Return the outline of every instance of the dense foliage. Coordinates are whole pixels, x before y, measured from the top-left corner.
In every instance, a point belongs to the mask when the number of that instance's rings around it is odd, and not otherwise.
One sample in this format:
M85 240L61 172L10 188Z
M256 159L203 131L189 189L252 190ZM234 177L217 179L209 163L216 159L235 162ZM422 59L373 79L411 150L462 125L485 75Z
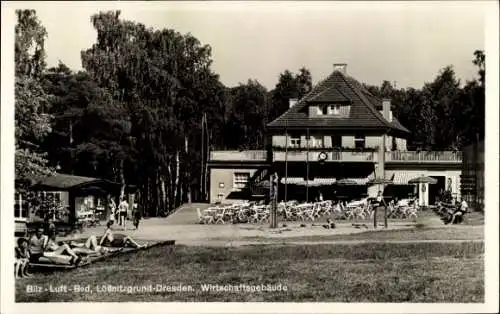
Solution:
M192 199L206 200L207 189L206 166L209 151L216 149L263 149L265 145L265 126L288 109L289 98L301 98L312 89L312 77L309 69L301 68L296 75L287 70L280 74L275 88L269 91L254 79L233 88L225 87L211 68L211 47L200 43L192 34L181 34L171 29L155 30L140 24L120 19L120 12L102 12L91 17L91 21L97 32L97 42L81 53L83 71L75 72L63 64L46 70L44 59L44 39L48 35L32 10L18 11L18 23L16 29L16 177L19 182L36 175L50 172L49 166L63 173L101 177L122 183L124 194L126 186L135 186L147 215L164 215L181 203ZM445 67L432 82L426 84L420 89L396 89L386 80L380 87L366 86L374 95L393 98L395 116L413 132L408 144L415 148L439 150L458 149L478 136L484 136L484 53L476 50L473 61L478 67L479 78L461 87L452 67Z

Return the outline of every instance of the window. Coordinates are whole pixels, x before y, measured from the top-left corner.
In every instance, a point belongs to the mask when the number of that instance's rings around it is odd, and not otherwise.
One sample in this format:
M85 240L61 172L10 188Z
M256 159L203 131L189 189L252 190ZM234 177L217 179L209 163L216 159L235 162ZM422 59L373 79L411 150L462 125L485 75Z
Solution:
M315 105L316 111L316 115L320 116L323 115L327 115L328 113L328 106L322 105L317 105L316 107Z
M241 189L245 188L249 180L250 176L250 174L248 173L234 173L233 178L233 188L241 190Z
M316 148L322 148L323 146L323 137L321 136L311 136L311 147Z
M300 136L291 136L290 141L290 146L293 147L300 147L301 143L301 139Z
M329 114L332 115L339 115L340 113L340 105L330 105L329 108Z
M332 147L335 148L341 148L342 146L342 139L341 135L333 135L331 136L332 142Z
M14 218L17 220L26 220L28 212L27 211L27 206L26 202L23 202L23 198L22 198L21 194L17 193L15 195L14 214Z
M392 137L392 150L395 151L397 150L397 142L396 137Z
M363 135L356 135L355 138L355 148L357 149L361 149L365 148L365 136Z

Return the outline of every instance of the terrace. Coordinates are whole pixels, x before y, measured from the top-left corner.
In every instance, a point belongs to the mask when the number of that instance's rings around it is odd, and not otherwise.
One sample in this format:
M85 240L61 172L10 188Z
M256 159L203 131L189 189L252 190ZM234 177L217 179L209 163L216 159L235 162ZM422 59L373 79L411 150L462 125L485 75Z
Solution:
M272 156L274 162L304 162L308 161L313 162L318 161L323 157L324 162L359 162L372 163L377 162L379 157L377 153L373 151L358 151L352 150L334 151L325 149L321 151L290 150L287 152L280 150L274 150ZM391 151L385 153L385 163L408 164L451 164L461 164L462 160L462 152L446 151ZM267 152L264 150L247 150L245 151L214 151L210 153L210 162L267 162Z

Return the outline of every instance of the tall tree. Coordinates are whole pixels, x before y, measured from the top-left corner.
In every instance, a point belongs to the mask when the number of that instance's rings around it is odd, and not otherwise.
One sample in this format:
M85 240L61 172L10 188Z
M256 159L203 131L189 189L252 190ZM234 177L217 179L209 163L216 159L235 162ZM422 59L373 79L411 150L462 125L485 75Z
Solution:
M210 70L211 60L211 50L209 46L203 45L191 34L184 35L169 29L157 30L149 29L141 24L120 20L120 12L102 12L93 16L91 20L97 31L97 43L82 53L82 60L84 67L96 81L100 87L105 88L112 96L114 102L121 103L127 110L131 126L131 133L136 151L140 153L140 158L136 158L138 168L143 170L135 174L144 204L149 206L148 210L154 215L163 213L191 198L192 185L202 186L199 177L191 174L201 170L200 153L201 116L207 112L209 124L221 119L210 115L219 116L222 108L222 89L217 76ZM130 180L131 173L126 181Z
M268 121L272 121L289 109L289 100L293 98L299 99L311 91L312 87L312 77L310 71L304 67L301 67L298 74L294 74L288 70L286 70L280 74L278 82L273 91L271 91L271 96L268 114Z
M457 149L458 140L455 120L455 113L461 105L460 100L460 82L456 77L454 70L452 66L448 66L443 69L440 72L433 82L424 86L424 91L428 93L430 99L427 100L431 102L432 109L434 113L435 129L435 149L442 150Z
M478 66L478 70L479 80L481 84L482 87L484 87L485 79L485 56L484 51L480 50L476 50L475 52L474 50L474 57L473 64L477 66Z
M39 150L38 146L42 140L51 130L51 118L47 111L50 104L50 97L46 94L41 85L40 78L45 68L44 40L47 35L46 30L37 18L35 10L16 10L18 20L15 29L15 127L16 145L15 168L17 189L25 189L32 179L38 176L50 174L51 170L47 166L47 161L44 153Z
M231 90L231 96L232 108L230 120L227 131L229 137L228 141L237 148L242 149L262 149L264 146L266 117L267 113L268 94L265 87L255 80L248 80L247 84L241 84Z
M49 153L49 158L53 166L58 166L66 173L73 173L77 175L91 175L117 181L121 180L119 171L120 161L125 160L133 165L131 158L130 127L130 122L121 103L114 101L109 93L104 89L99 87L86 72L72 73L62 62L58 67L49 69L44 76L44 88L53 95L51 114L54 118L53 132L45 139L43 148Z

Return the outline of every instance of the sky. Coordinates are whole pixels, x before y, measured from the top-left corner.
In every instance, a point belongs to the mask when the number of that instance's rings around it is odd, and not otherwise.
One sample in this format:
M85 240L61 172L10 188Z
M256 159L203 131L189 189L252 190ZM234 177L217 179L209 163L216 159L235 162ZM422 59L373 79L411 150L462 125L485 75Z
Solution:
M226 86L234 86L249 79L255 79L271 90L278 81L279 74L288 69L296 73L302 65L311 70L314 84L333 72L333 63L347 63L347 73L364 83L379 85L384 79L396 83L397 87L422 87L424 83L432 81L444 66L453 65L458 76L463 82L473 79L478 71L472 63L473 51L484 48L485 42L484 20L486 7L477 2L432 1L422 2L323 2L245 2L199 3L153 2L87 3L83 2L47 3L26 2L23 7L35 9L48 34L46 44L47 62L49 66L56 66L59 60L74 70L81 69L80 51L90 47L96 40L96 34L90 22L90 15L103 10L121 9L123 19L135 21L156 29L170 28L183 33L189 32L202 42L212 47L213 69Z

